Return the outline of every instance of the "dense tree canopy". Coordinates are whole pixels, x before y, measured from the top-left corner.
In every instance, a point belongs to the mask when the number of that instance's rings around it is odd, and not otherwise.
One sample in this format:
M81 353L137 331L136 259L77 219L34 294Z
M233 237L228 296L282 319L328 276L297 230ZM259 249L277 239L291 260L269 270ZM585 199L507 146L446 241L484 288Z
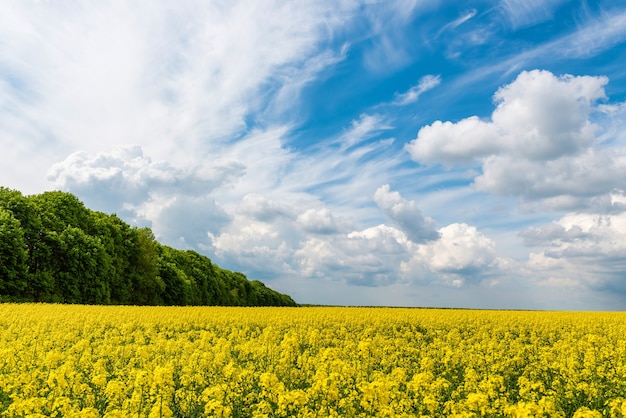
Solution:
M260 281L249 281L243 274L221 269L208 258L193 251L178 250L158 243L150 229L132 227L116 216L90 210L72 194L56 191L26 197L18 191L0 187L0 301L27 301L96 304L183 305L292 306L296 303L288 296L269 289Z

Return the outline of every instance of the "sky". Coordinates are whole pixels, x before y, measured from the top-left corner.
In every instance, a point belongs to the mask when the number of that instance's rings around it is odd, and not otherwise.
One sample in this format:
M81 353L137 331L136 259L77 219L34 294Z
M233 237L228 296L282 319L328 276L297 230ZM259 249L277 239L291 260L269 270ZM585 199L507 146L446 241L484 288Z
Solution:
M607 0L420 0L308 1L239 0L31 1L3 1L0 7L0 185L31 194L58 189L76 194L89 208L115 214L133 225L151 227L160 243L205 254L223 268L242 272L303 303L315 304L573 310L626 310L626 2Z

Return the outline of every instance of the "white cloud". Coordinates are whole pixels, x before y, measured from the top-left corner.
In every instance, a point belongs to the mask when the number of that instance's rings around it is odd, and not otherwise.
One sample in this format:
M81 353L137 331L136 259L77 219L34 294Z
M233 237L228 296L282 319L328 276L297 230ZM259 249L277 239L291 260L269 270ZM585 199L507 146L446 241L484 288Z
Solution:
M410 244L402 232L394 228L382 225L343 235L339 235L329 239L309 238L295 254L297 258L302 276L313 278L327 277L361 286L384 286L394 283L399 280L398 267L401 261L407 257L407 248Z
M401 94L397 94L393 104L402 106L416 102L423 93L436 87L441 83L441 77L438 75L426 75L419 80L418 84L412 87L406 92Z
M381 116L376 114L372 115L366 114L361 114L359 120L353 120L350 128L346 132L342 134L338 140L342 147L343 148L348 148L361 143L366 140L369 139L381 131L390 129L390 127Z
M415 243L420 243L437 239L439 235L436 230L434 221L430 218L424 217L414 201L408 201L402 198L398 192L392 192L389 185L383 185L375 192L374 199L378 205L387 216L400 227L401 230L407 235L409 239Z
M364 11L371 28L370 41L371 47L367 49L364 58L365 67L373 73L387 73L406 66L412 59L410 50L413 40L408 38L406 28L418 11L427 9L432 3L420 0L394 0L382 2L372 2Z
M563 38L551 43L546 46L546 52L556 54L559 56L581 58L587 58L592 57L617 45L626 39L626 11L617 9L603 14L597 17L588 19L577 31Z
M228 224L231 218L220 206L212 196L197 196L180 195L170 198L164 198L160 196L156 196L133 209L136 214L139 223L144 220L151 224L153 231L159 242L179 248L187 248L196 249L210 245L210 235L218 233Z
M355 219L335 214L335 210L317 203L311 208L312 202L300 200L294 194L291 204L279 203L268 196L250 195L243 199L232 222L211 236L211 242L207 248L221 260L244 267L249 275L256 277L267 277L273 275L345 282L361 286L388 286L400 282L431 282L462 285L467 275L471 283L477 283L494 272L500 264L494 252L493 242L468 225L452 225L436 230L432 219L423 216L413 201L407 201L384 185L375 192L374 198L379 207L399 228L383 224L358 230Z
M291 219L295 218L294 208L284 203L278 202L260 194L252 193L244 196L239 205L238 211L259 221L266 222L270 222L278 218L287 218Z
M314 278L334 278L365 286L387 286L398 282L415 283L431 283L443 285L462 286L467 282L477 284L497 273L502 274L507 268L507 261L496 256L494 242L482 234L474 227L463 224L452 224L438 230L439 239L420 244L416 244L409 240L404 232L386 225L380 225L344 235L337 235L330 239L312 238L308 240L295 253L302 276Z
M295 247L301 236L297 229L292 229L292 222L284 219L276 220L272 223L258 221L239 215L234 217L231 223L222 229L219 234L209 234L210 241L204 249L215 255L219 261L220 266L227 268L232 265L236 265L238 270L244 272L254 278L264 280L271 280L277 277L294 277L294 270L291 265Z
M476 283L498 271L501 265L505 266L505 261L497 258L495 251L495 245L493 241L482 234L474 227L466 224L452 224L439 229L440 239L419 246L411 259L401 267L408 274L414 274L414 270L423 271L425 267L431 272L431 276L456 286L461 286L467 281Z
M513 82L499 89L493 97L497 105L490 120L482 120L474 116L455 122L436 122L420 129L417 138L407 145L406 149L415 161L433 164L456 165L480 164L482 172L476 176L474 184L477 189L501 196L518 196L527 207L537 204L546 208L563 210L597 205L607 193L620 186L620 180L626 173L626 161L623 148L602 148L600 127L592 122L592 118L605 108L596 104L601 99L605 99L604 86L608 81L605 77L577 76L556 76L549 72L536 70L521 73Z
M551 18L555 8L566 0L502 0L500 3L500 9L509 20L514 29L539 23Z
M427 255L430 260L430 265L435 271L457 273L468 270L480 270L494 262L495 256L494 243L483 235L478 232L476 228L465 224L452 224L440 230L441 239L430 246Z
M483 163L482 174L475 178L475 187L503 197L509 195L520 197L526 207L531 208L537 205L548 209L567 210L586 207L591 208L605 201L608 194L621 185L620 180L626 173L626 160L624 155L611 152L601 152L590 150L583 154L572 157L565 157L550 161L531 161L509 156L489 157Z
M589 235L584 232L580 226L574 225L567 229L562 225L557 223L553 223L540 227L530 227L520 232L520 236L524 238L526 244L531 246L540 245L544 245L550 242L559 242L557 243L570 242L584 238Z
M312 233L323 234L332 234L337 233L355 228L355 223L348 218L334 216L328 208L323 208L317 209L311 208L298 216L297 221L305 231Z
M436 33L435 38L439 37L446 31L455 29L459 26L476 16L477 12L477 9L471 9L460 16L456 19L446 24Z
M593 140L594 126L588 119L594 103L599 99L605 98L604 86L609 80L605 77L580 76L576 77L568 75L557 77L547 71L539 71L521 72L514 82L498 90L494 96L497 106L492 115L493 124L503 133L502 137L504 150L531 160L536 159L540 160L553 159L566 155L576 154L590 146Z
M608 81L605 77L569 76L556 77L551 72L534 70L529 72L522 72L512 83L501 88L495 93L494 98L497 104L490 121L483 121L474 116L455 123L438 121L419 130L417 138L407 145L407 149L415 160L437 161L445 164L485 157L498 153L508 153L528 159L552 159L565 155L574 154L588 147L593 142L593 124L588 120L593 104L599 99L605 97L603 87Z
M70 155L63 161L53 165L49 171L48 177L56 187L76 193L91 207L112 212L124 206L137 206L158 196L167 198L177 195L188 195L209 194L218 187L228 184L242 175L243 168L240 164L233 162L222 164L190 166L184 169L176 167L165 161L154 161L144 154L141 146L128 146L117 148L110 152L99 153L92 155L85 152L78 152Z
M532 272L541 272L540 277L547 277L551 280L567 281L573 285L585 288L626 294L626 281L623 276L626 271L626 210L618 213L609 214L599 213L569 213L553 223L539 227L533 227L522 231L521 235L529 245L541 249L537 252L531 252L526 267ZM626 202L623 193L613 195L613 200L623 206Z
M404 147L415 161L426 163L442 163L446 165L461 163L468 163L500 150L499 135L496 127L491 123L483 121L474 116L460 121L456 123L437 121L420 129L417 138Z

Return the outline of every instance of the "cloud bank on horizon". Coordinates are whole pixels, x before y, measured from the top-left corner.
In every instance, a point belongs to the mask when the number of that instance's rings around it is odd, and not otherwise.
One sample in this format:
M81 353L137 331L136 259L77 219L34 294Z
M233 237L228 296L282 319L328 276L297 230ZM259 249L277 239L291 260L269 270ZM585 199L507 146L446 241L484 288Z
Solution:
M74 193L91 208L119 215L131 223L152 228L161 243L202 252L224 267L243 272L304 303L332 304L626 310L626 73L626 7L618 2L472 0L461 5L413 0L385 2L179 1L135 2L9 2L0 7L0 184L29 194L57 188Z

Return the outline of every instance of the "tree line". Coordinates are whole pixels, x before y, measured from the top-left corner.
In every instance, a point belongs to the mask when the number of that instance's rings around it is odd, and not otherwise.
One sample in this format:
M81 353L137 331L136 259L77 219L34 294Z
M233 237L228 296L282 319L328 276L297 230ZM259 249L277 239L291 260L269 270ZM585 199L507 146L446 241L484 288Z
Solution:
M296 306L292 298L269 288L259 281L247 279L245 275L223 269L212 263L209 258L191 250L179 250L159 243L150 229L131 226L117 216L90 210L73 194L56 191L27 196L16 190L0 187L0 301L96 304L173 305L286 306Z

